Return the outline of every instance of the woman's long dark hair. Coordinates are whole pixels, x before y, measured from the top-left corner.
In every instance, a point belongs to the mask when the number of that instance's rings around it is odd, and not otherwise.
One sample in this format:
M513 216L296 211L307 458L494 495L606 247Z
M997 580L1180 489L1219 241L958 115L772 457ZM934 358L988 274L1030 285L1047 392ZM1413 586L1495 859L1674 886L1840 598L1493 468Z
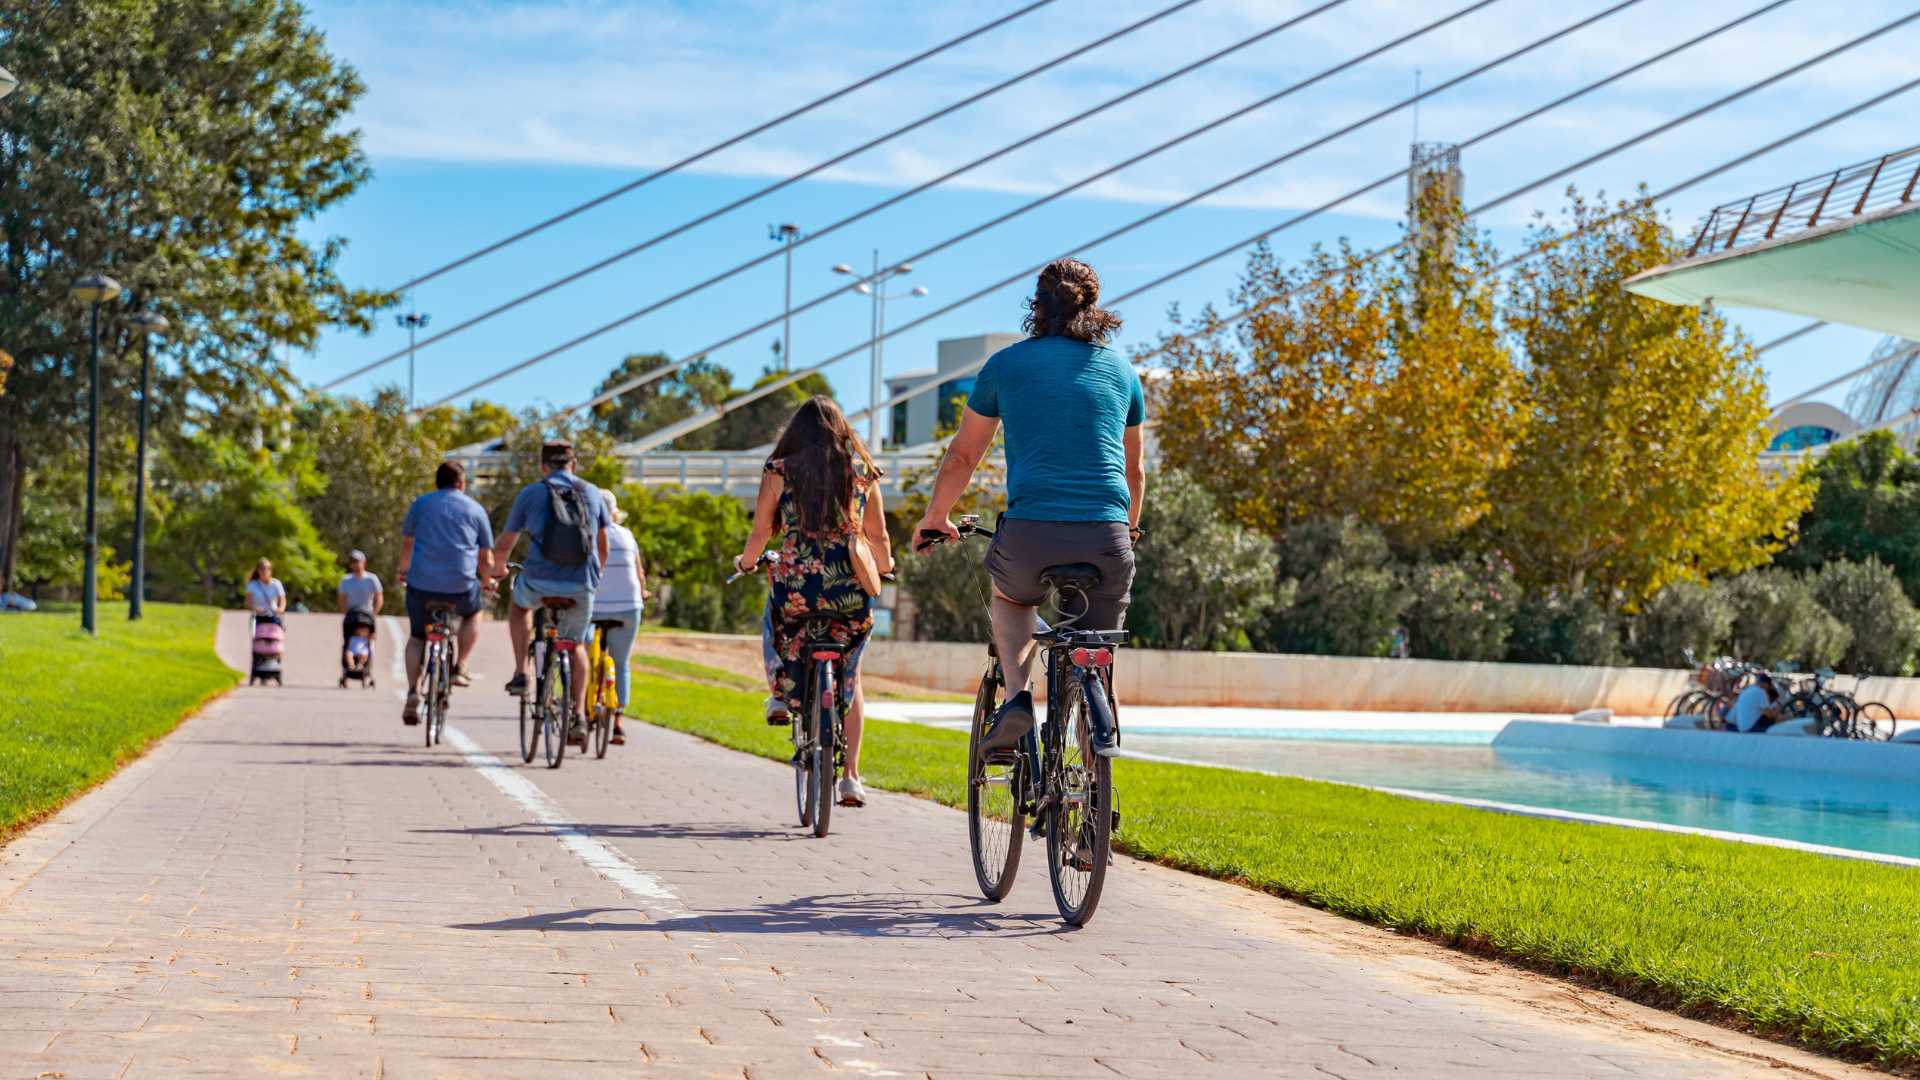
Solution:
M1040 272L1022 327L1031 337L1062 336L1093 344L1103 344L1121 327L1121 319L1112 312L1097 306L1100 284L1098 276L1091 266L1075 258L1060 258L1050 263Z
M792 495L801 531L814 534L844 532L854 524L848 519L856 484L855 461L860 462L869 480L879 477L879 470L833 399L818 394L800 405L790 420L773 450L773 459L780 461L787 489Z

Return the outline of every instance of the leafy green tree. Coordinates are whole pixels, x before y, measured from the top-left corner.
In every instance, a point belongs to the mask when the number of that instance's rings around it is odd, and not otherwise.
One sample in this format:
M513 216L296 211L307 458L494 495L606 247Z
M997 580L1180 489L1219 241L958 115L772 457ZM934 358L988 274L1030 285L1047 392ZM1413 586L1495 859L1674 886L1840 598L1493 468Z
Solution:
M1757 458L1768 442L1766 383L1752 348L1713 309L1675 306L1632 295L1621 287L1626 277L1676 258L1681 249L1646 197L1609 206L1573 195L1566 231L1541 225L1530 239L1552 246L1514 271L1512 307L1507 322L1526 353L1526 394L1534 417L1511 465L1499 473L1485 533L1512 558L1523 586L1587 592L1603 604L1633 606L1673 580L1696 580L1761 564L1775 551L1811 495L1799 478L1774 479L1762 472Z
M701 356L680 371L624 393L593 407L593 422L616 443L633 440L720 403L733 393L732 372ZM672 358L657 352L627 355L596 388L596 394L672 363ZM680 440L682 449L709 449L718 433L710 427Z
M1351 516L1345 518L1306 522L1289 529L1279 544L1282 586L1292 592L1291 603L1274 611L1256 645L1261 650L1310 654L1379 657L1389 655L1394 633L1413 598L1396 571L1389 545L1379 530Z
M1851 642L1841 662L1847 670L1857 674L1910 675L1914 669L1916 653L1920 651L1920 616L1891 569L1875 559L1864 562L1832 561L1810 576L1814 595L1825 610L1851 631Z
M1920 598L1920 461L1900 446L1893 432L1878 431L1831 446L1810 470L1810 478L1818 485L1811 504L1800 518L1796 540L1777 560L1782 565L1811 571L1835 560L1878 561L1891 568L1911 599Z
M155 471L155 486L165 494L170 508L157 525L148 547L154 595L213 604L237 602L255 562L263 556L273 562L276 577L285 581L288 592L318 597L331 594L341 575L339 559L321 538L301 506L301 499L315 493L312 472L290 476L277 467L267 452L247 449L224 437L204 434L172 445L162 456Z
M1716 582L1736 614L1730 644L1735 656L1768 665L1793 664L1807 670L1839 663L1852 643L1853 631L1821 606L1806 578L1780 567L1765 567Z
M1646 603L1633 621L1630 654L1635 663L1652 667L1680 668L1687 665L1689 649L1697 662L1705 663L1721 653L1730 639L1736 614L1723 590L1690 581L1677 581L1665 587Z
M1277 563L1270 540L1224 516L1212 495L1180 470L1165 470L1150 474L1145 502L1144 537L1135 547L1136 573L1128 624L1140 644L1169 649L1249 649L1254 632L1277 604ZM973 608L985 611L976 594Z
M1412 565L1405 573L1406 583L1414 598L1406 615L1409 643L1413 656L1431 659L1471 661L1497 661L1504 657L1519 594L1510 566L1499 556L1486 555Z
M670 625L702 631L752 632L765 606L767 591L762 582L746 579L726 587L729 560L740 551L751 528L748 508L737 498L705 492L689 492L676 487L653 488L630 484L621 489L620 500L646 566L650 589L663 599L663 619Z
M369 327L370 311L389 298L346 286L335 272L343 242L312 233L308 220L351 194L369 176L356 133L346 122L362 87L354 73L333 58L295 0L175 0L0 4L0 60L24 80L5 104L0 148L0 340L16 359L0 407L0 586L9 582L16 561L26 477L39 463L69 454L85 438L88 311L66 295L72 281L89 272L106 272L128 288L131 302L165 313L175 329L162 347L155 390L156 433L206 429L251 438L263 403L289 396L290 376L275 356L284 345L310 346L328 326ZM103 422L110 440L128 429L137 361L112 307L103 326Z
M1515 662L1587 666L1607 666L1619 663L1622 655L1616 619L1611 611L1587 594L1557 589L1540 589L1524 594L1513 615L1507 659Z
M985 641L990 635L989 603L991 584L977 543L941 545L921 554L907 550L897 555L896 570L901 588L913 601L915 633L921 638L938 641Z

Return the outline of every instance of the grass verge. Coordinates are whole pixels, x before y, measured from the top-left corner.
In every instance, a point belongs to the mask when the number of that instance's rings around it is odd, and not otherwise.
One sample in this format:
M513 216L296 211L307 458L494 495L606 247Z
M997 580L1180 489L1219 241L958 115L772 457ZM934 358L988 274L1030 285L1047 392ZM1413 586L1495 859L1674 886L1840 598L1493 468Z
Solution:
M110 775L214 695L235 685L235 673L216 657L213 638L217 611L204 607L148 603L143 620L129 623L120 610L103 611L97 639L81 632L76 611L0 614L0 842Z
M1114 775L1126 829L1116 844L1131 855L1306 902L1328 910L1606 986L1628 997L1905 1071L1920 1069L1920 928L1910 914L1920 871L1698 837L1533 819L1405 799L1348 786L1199 767L1121 760ZM758 694L646 674L635 679L642 719L782 762L791 754L784 729L763 724ZM868 784L963 806L965 734L909 724L874 720L862 758Z

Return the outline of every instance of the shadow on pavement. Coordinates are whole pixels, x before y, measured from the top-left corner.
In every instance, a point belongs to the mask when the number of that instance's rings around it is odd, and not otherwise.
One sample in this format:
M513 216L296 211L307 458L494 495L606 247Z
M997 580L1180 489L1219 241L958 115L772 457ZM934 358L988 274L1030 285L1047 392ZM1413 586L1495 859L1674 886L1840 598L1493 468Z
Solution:
M978 898L949 894L897 894L846 894L803 897L777 904L630 922L595 920L602 914L640 912L630 908L588 908L526 916L483 923L453 924L452 929L499 931L714 933L719 934L811 934L862 937L935 937L984 936L1010 938L1053 935L1073 932L1053 914L1004 914Z
M812 839L811 834L800 829L771 829L725 823L593 824L569 824L561 828L534 822L516 824L462 828L439 828L410 830L417 833L512 837L535 837L579 833L613 839L749 840L754 841Z

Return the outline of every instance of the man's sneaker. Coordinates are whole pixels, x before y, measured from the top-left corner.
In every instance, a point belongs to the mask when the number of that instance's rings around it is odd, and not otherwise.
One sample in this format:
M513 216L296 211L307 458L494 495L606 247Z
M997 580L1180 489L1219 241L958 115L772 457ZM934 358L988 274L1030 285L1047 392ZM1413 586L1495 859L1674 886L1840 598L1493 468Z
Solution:
M978 753L982 760L989 761L1007 757L1015 751L1023 737L1033 730L1036 722L1031 692L1023 690L1007 701L994 715L979 744Z
M866 800L864 787L859 779L852 777L843 777L838 783L838 801L840 806L855 807L864 807Z
M404 703L402 718L405 725L413 726L420 724L419 712L420 698L417 692L409 692Z
M770 726L784 726L790 722L790 714L788 706L784 700L777 696L769 696L765 703L765 715L766 723Z
M524 696L528 689L528 681L525 674L516 674L506 685L505 690L509 695L518 696Z
M467 670L463 667L456 667L451 677L451 684L458 687L466 687L471 686L472 680Z

